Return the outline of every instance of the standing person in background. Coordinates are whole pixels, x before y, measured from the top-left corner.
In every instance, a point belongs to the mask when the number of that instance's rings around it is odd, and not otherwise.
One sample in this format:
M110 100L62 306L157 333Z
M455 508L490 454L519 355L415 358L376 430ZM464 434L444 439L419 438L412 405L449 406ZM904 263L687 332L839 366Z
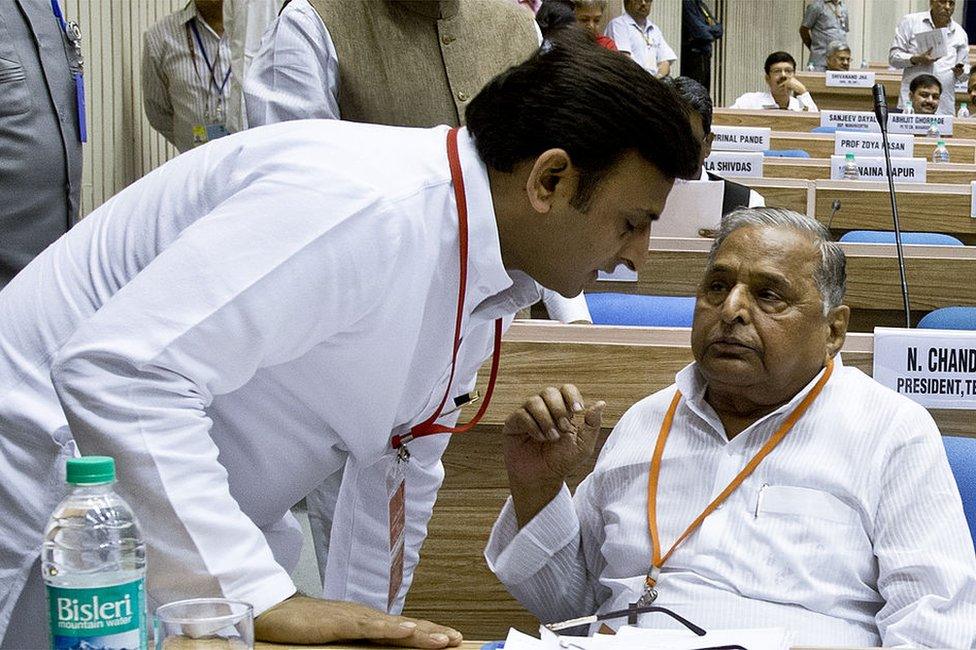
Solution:
M844 0L811 0L805 10L799 32L804 45L810 50L810 63L815 70L822 71L826 69L827 47L833 41L839 41L846 42L849 28L848 10Z
M968 57L968 36L964 29L951 18L955 7L955 0L929 0L930 11L908 14L902 18L897 27L889 52L889 62L892 67L903 69L903 73L898 107L902 109L909 100L910 85L913 78L926 72L936 77L947 91L941 95L939 114L954 115L954 86L956 79L965 76L965 62ZM931 50L922 51L917 42L917 34L937 29L942 29L946 44L946 54L940 58L933 57Z
M706 90L710 90L712 43L723 36L722 25L718 22L704 0L682 0L682 39L681 43L682 75L693 79L702 85Z
M593 35L599 45L616 52L618 49L614 41L610 38L602 33L603 19L606 8L606 0L573 0L574 9L577 21L589 32Z
M223 34L223 0L191 0L183 9L162 19L146 32L143 39L142 80L145 112L151 125L182 153L198 145L228 134L226 115L231 56L228 41Z
M613 19L608 23L605 34L614 41L619 51L627 53L646 70L657 77L664 77L670 75L671 65L677 58L673 50L666 41L660 28L648 19L653 0L624 0L625 13Z
M263 33L276 18L285 0L223 0L223 24L230 51L230 59L231 75L228 83L226 113L227 127L230 132L236 132L247 128L243 94L243 83L252 60L260 49Z
M0 57L0 206L0 290L39 253L68 230L78 219L84 132L84 96L78 24L65 22L57 2L46 0L3 0L0 6Z

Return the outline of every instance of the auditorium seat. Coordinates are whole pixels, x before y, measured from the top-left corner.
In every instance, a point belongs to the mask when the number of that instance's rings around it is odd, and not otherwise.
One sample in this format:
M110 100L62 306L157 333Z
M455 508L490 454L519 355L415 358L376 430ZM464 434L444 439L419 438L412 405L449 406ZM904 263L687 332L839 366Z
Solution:
M695 297L646 295L613 293L585 293L586 300L594 325L615 325L673 327L692 327Z
M956 436L942 436L950 466L954 475L962 500L964 510L974 542L976 539L976 438Z
M902 244L931 245L956 246L964 246L963 242L957 238L943 233L919 232L902 232ZM848 232L842 235L839 242L891 244L895 243L894 231L858 230Z
M770 149L763 152L765 157L806 158L811 158L810 154L806 151L801 149Z
M935 329L966 330L976 330L976 307L956 306L937 308L923 316L918 324L918 328Z

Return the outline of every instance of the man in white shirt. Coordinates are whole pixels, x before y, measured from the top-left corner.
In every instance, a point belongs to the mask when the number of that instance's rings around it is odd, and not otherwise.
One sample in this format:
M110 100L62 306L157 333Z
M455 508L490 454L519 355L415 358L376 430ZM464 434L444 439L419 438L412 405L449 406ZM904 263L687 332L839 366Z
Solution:
M847 5L843 0L812 0L805 8L799 32L804 45L810 50L810 64L817 70L824 70L829 56L828 45L834 41L845 42L848 37L849 25Z
M964 29L951 18L955 7L955 0L930 0L930 11L906 14L899 22L889 52L889 64L895 68L904 69L898 105L902 109L908 101L910 83L915 76L925 73L934 75L947 91L942 94L938 114L954 115L954 87L956 79L963 77L968 57L968 37ZM934 58L932 48L924 50L919 46L918 35L941 29L941 39L945 41L945 55Z
M706 171L705 160L711 154L714 135L711 130L713 111L713 104L707 89L699 82L688 77L678 76L668 81L685 101L690 109L688 116L694 134L701 147L700 160L702 173L695 180L705 180L722 181L724 185L722 212L723 216L741 207L765 207L764 197L751 188Z
M913 78L909 88L909 103L914 113L921 114L936 114L940 107L942 88L940 81L933 75L923 73Z
M678 58L666 41L660 28L648 19L653 0L624 0L625 13L609 21L604 34L614 41L619 51L627 53L646 70L655 76L664 77L670 74L671 64Z
M794 111L818 111L818 108L803 84L795 77L796 61L788 52L778 51L770 54L764 63L765 80L770 90L763 92L754 92L746 93L737 98L730 108L759 110L764 109L784 109Z
M221 0L190 0L184 8L160 20L143 35L142 80L144 109L151 125L181 152L228 134L226 114L229 79L231 75L230 52L223 30L223 9Z
M969 648L976 644L976 558L959 496L935 422L923 407L878 384L855 368L843 367L837 354L845 338L850 309L842 304L845 283L844 254L818 222L788 210L762 208L738 210L724 220L699 289L691 340L695 361L677 374L675 385L643 399L625 413L604 445L593 472L571 497L563 479L594 449L603 403L587 406L574 387L551 388L531 399L505 422L505 452L512 495L495 524L485 554L491 568L521 602L546 623L619 610L641 600L666 608L706 629L782 626L794 632L796 645L867 647L896 645ZM641 627L676 627L674 621L656 612L639 616ZM626 621L606 621L614 629Z
M602 269L644 264L651 220L663 209L673 178L696 173L698 149L675 95L628 60L593 44L588 37L569 35L488 84L467 109L468 129L405 129L327 120L289 122L235 134L178 157L122 191L40 255L0 293L0 447L4 468L0 497L0 648L47 647L46 624L33 604L44 601L38 559L43 527L63 492L64 460L76 453L113 455L120 466L118 489L139 516L147 542L149 606L192 596L222 596L252 603L258 640L313 644L364 637L432 648L459 644L461 635L446 628L393 616L401 610L443 472L440 460L447 435L410 440L406 466L396 459L404 436L439 432L454 422L453 404L472 390L477 372L516 310L538 299L537 283L573 296ZM343 476L332 495L333 517L323 600L296 595L290 576L302 541L289 508L339 468ZM391 497L379 486L398 485L401 470L407 483L402 521L390 521ZM403 552L391 553L391 528L404 530ZM467 263L461 263L460 241L467 241Z

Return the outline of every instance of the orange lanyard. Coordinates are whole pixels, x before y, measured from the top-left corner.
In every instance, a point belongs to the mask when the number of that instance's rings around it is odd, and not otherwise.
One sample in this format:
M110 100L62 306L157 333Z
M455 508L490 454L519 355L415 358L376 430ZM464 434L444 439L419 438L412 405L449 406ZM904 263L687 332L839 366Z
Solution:
M452 427L436 424L436 420L440 417L451 391L462 336L461 331L467 279L468 244L468 229L466 199L457 143L459 129L455 127L449 131L447 139L447 151L458 213L459 231L459 251L460 275L451 370L445 394L437 408L427 420L412 427L409 433L404 435L394 435L391 440L391 446L398 450L413 439L440 433L463 433L474 427L481 419L490 403L498 371L502 330L502 318L496 319L494 325L494 339L491 370L489 381L484 398L478 411L472 420L465 424Z
M800 403L788 416L773 435L728 485L692 522L670 547L666 554L662 557L658 532L656 512L659 474L664 450L677 407L682 397L681 392L677 391L666 413L652 457L648 480L647 523L652 546L652 561L645 580L645 589L638 603L639 607L649 605L658 596L655 587L661 569L677 548L681 544L697 530L706 518L716 510L744 481L784 438L817 397L832 374L834 360L830 359L822 376Z

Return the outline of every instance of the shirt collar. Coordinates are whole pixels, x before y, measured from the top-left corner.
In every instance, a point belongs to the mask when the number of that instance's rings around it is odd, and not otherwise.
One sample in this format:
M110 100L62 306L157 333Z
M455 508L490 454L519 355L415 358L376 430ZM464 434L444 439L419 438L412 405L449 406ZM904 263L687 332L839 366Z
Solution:
M675 383L684 398L682 403L700 418L710 425L717 436L725 443L729 442L724 432L724 428L718 415L704 397L707 384L698 366L697 362L693 362L677 373ZM790 400L775 410L759 419L740 433L735 440L767 421L794 408L814 386L826 370L825 367L802 389ZM841 366L835 358L835 372Z
M179 13L179 19L181 24L186 24L196 17L197 17L198 13L194 0L190 0Z
M496 218L493 205L487 168L479 156L472 136L466 128L461 128L458 135L458 149L464 183L468 214L469 244L468 260L469 275L466 296L466 311L485 318L493 318L511 314L539 300L539 292L536 283L524 273L506 270L502 258Z
M642 28L632 16L628 13L624 12L624 14L631 25L644 32L648 33L652 32L655 26L652 22L649 17L645 21L645 27Z
M934 29L938 29L934 25L934 21L931 14L931 11L926 11L922 21L925 22ZM950 20L948 24L945 28L948 34L954 34L956 22L950 16Z

